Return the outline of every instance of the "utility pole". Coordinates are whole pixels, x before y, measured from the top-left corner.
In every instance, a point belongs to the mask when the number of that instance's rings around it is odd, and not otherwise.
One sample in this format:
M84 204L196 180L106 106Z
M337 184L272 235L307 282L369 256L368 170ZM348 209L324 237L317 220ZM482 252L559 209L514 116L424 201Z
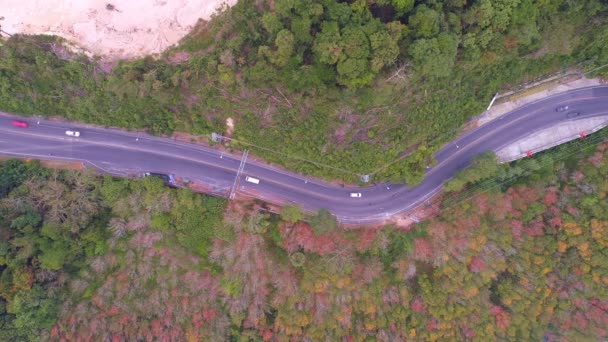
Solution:
M231 201L235 197L238 185L239 185L239 179L242 172L245 166L249 151L245 149L243 156L242 156L240 164L236 174L234 182L230 192L229 198Z
M420 221L416 216L412 215L405 215L406 217L416 223L420 223Z
M490 109L494 103L497 98L498 94L498 93L499 92L495 93L488 107L487 107L486 111L490 110Z
M13 35L3 30L2 31L2 26L0 23L0 38L2 38L2 34L4 34L8 37L10 37ZM5 18L4 16L0 16L0 21L4 20Z

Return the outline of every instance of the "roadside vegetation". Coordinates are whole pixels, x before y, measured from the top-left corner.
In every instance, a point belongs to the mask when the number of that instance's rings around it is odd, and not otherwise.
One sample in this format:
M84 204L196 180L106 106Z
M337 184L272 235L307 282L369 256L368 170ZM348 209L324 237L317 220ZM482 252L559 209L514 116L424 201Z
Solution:
M435 150L452 137L466 120L481 112L495 92L581 62L587 67L608 63L608 28L605 17L607 5L600 0L534 2L530 0L429 1L387 0L338 2L334 0L279 0L270 2L243 0L206 23L202 23L177 47L168 51L160 59L146 58L115 63L71 54L58 38L41 36L15 36L2 42L0 49L0 110L29 115L62 116L68 119L128 128L142 128L159 135L182 131L197 135L226 132L226 118L234 119L233 147L250 149L264 159L303 173L334 179L357 180L357 174L372 174L372 179L414 183L419 181Z
M452 179L445 183L443 190L447 192L461 191L467 184L472 184L491 177L497 173L499 169L499 163L495 153L490 151L474 158L470 166L457 173Z
M578 153L547 163L503 187L483 188L456 202L443 202L441 214L405 230L390 226L371 229L341 230L323 210L304 222L298 207L285 207L279 215L267 214L258 203L231 202L165 186L153 176L138 180L117 179L86 172L49 170L32 163L10 160L0 164L0 341L74 340L262 340L266 341L367 339L390 341L409 339L424 340L601 340L607 336L608 304L608 200L608 144L605 140Z

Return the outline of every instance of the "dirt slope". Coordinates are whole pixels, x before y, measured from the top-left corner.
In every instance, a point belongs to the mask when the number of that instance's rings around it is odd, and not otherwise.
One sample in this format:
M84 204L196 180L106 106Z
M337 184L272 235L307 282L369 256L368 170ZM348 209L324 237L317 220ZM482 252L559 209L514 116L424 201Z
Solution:
M60 36L91 53L113 59L131 58L158 53L177 42L190 31L199 19L208 20L221 4L234 5L237 0L69 0L0 0L0 16L5 17L0 23L2 30L11 34L17 33L34 34L51 34Z

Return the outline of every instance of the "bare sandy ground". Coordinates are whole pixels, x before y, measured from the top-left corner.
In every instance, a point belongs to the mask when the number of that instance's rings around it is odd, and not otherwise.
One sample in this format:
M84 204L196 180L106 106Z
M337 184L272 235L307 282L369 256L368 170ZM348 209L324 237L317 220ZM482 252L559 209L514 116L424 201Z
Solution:
M20 33L27 34L45 34L61 36L90 53L112 59L128 59L158 53L175 44L192 29L199 19L207 20L224 4L232 7L238 0L54 0L0 0L0 17L5 17L0 23L2 30L10 34Z

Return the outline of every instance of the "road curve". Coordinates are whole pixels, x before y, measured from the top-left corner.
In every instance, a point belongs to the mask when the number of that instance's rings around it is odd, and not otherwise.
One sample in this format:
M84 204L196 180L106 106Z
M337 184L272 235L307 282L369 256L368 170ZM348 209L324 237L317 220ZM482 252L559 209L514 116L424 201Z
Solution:
M574 90L542 99L519 108L495 120L468 132L442 147L435 155L437 164L427 170L425 179L413 188L405 185L380 185L356 189L338 187L266 165L262 162L248 160L240 177L237 190L240 194L278 203L296 203L306 210L328 209L343 223L357 224L381 221L395 214L412 209L423 203L439 190L443 182L468 165L473 157L488 150L496 151L502 147L534 132L561 122L608 115L608 86L597 86ZM240 157L223 153L212 148L118 130L93 127L86 125L18 117L0 113L0 154L8 156L82 161L110 174L123 175L147 172L173 173L209 185L211 193L226 195L232 186L240 163ZM11 120L27 120L29 128L12 127ZM82 132L80 137L67 137L64 132L69 129ZM259 185L245 182L245 175L260 179ZM362 198L350 198L350 192L362 192ZM564 112L557 112L555 107L568 105L569 109ZM567 112L580 112L576 118L567 118Z

